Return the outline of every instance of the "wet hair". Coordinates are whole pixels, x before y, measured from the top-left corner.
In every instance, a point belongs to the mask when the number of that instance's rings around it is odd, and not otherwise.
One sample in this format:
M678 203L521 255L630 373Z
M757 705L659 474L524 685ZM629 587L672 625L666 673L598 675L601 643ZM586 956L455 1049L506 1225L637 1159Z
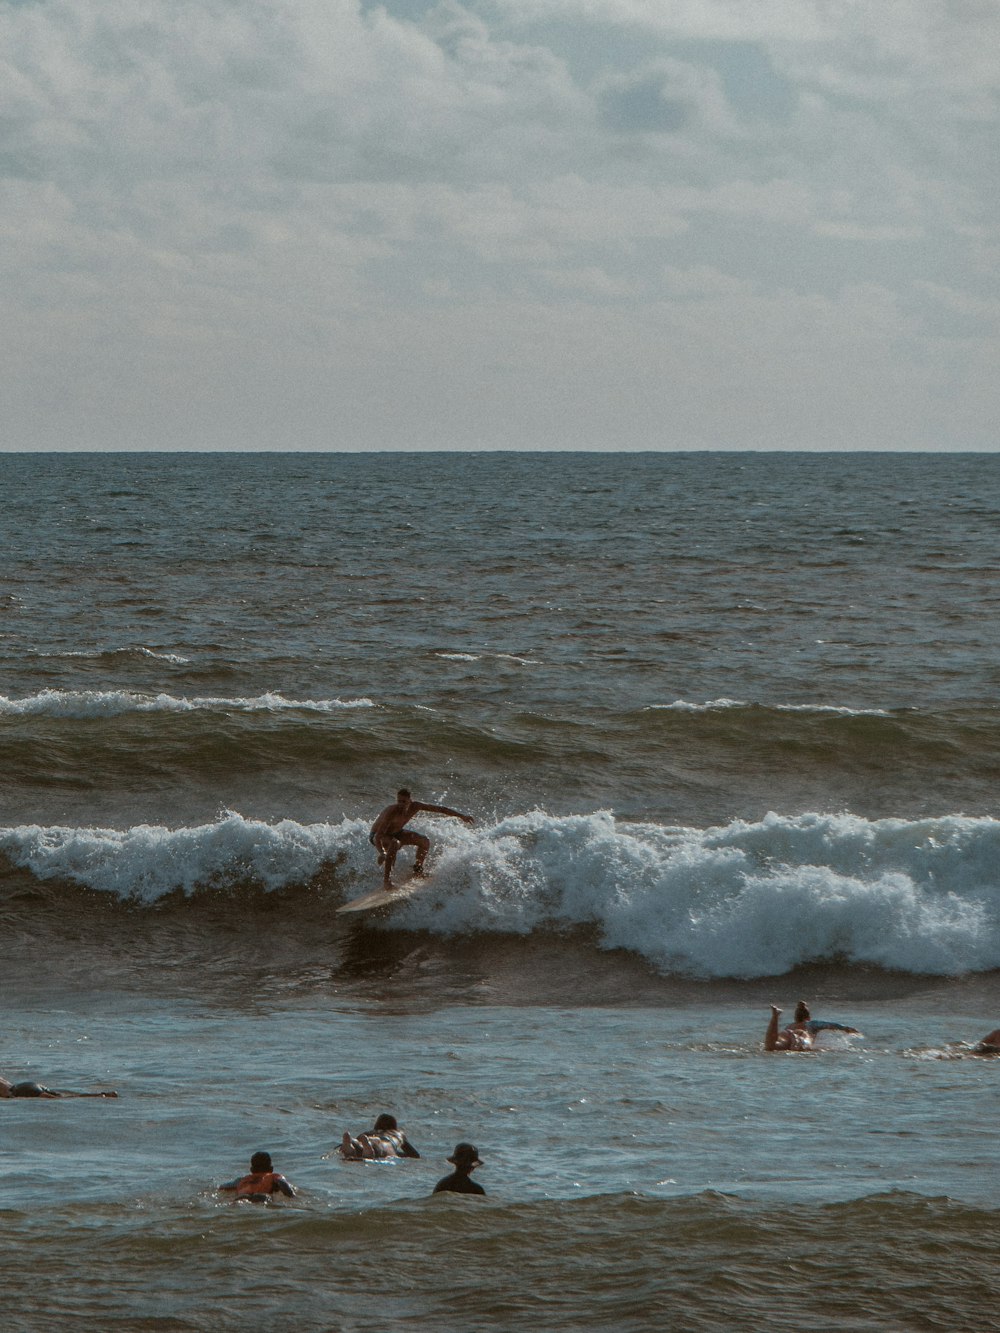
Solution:
M397 799L401 800L406 799L411 797L411 792L407 788L402 788L397 791Z
M801 1000L797 1003L794 1015L794 1022L799 1023L810 1020L811 1015L809 1007L806 1002Z
M389 1130L393 1131L398 1129L398 1123L396 1117L387 1113L381 1113L375 1121L373 1128L373 1133L378 1133Z
M258 1151L253 1154L250 1162L251 1172L258 1173L271 1172L273 1169L272 1159L270 1153L265 1151Z

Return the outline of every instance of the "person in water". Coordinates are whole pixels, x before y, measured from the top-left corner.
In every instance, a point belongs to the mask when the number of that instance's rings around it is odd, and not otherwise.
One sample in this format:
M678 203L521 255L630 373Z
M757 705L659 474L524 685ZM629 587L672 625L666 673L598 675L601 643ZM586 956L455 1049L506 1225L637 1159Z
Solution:
M398 1157L419 1158L420 1154L410 1143L398 1125L396 1118L390 1114L384 1113L378 1116L371 1131L359 1135L355 1138L345 1131L339 1150L345 1160L368 1160Z
M455 1166L455 1171L438 1181L433 1192L454 1192L477 1195L486 1195L484 1188L471 1178L471 1171L482 1164L475 1146L465 1141L457 1144L453 1153L447 1160Z
M257 1203L269 1203L273 1195L279 1193L290 1198L295 1197L295 1190L283 1175L274 1172L270 1154L266 1150L253 1153L250 1164L250 1173L235 1180L219 1186L219 1191L234 1192L237 1200L245 1200Z
M118 1092L113 1090L93 1092L84 1092L69 1090L52 1090L33 1081L14 1083L0 1076L0 1099L15 1098L38 1098L51 1099L75 1097L110 1098L118 1098Z
M797 1004L792 1025L796 1030L804 1030L811 1036L815 1037L820 1031L837 1031L860 1036L859 1029L832 1021L812 1019L809 1007L806 1002L800 1000Z
M837 1022L812 1019L808 1005L803 1001L798 1001L793 1022L780 1031L778 1020L783 1010L771 1005L771 1016L765 1036L764 1047L766 1051L803 1051L815 1049L815 1037L820 1033L828 1030L860 1035L857 1029Z
M776 1006L771 1005L771 1015L764 1039L764 1051L804 1051L813 1049L813 1036L806 1029L790 1025L779 1032L779 1020L782 1010Z
M384 888L392 888L391 875L398 852L403 845L413 845L417 848L413 869L414 876L422 876L424 864L430 845L428 838L405 827L418 812L434 813L456 818L467 824L475 823L472 817L447 807L414 801L408 789L398 790L396 801L381 812L371 827L369 840L376 849L379 863L383 868Z
M977 1055L988 1056L1000 1056L1000 1027L991 1032L972 1048L972 1053Z

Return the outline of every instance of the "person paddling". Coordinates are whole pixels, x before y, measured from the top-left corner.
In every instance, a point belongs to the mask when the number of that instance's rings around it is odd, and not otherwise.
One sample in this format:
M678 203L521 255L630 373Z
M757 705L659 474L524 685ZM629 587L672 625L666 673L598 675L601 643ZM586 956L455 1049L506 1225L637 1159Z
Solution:
M249 1174L218 1187L220 1191L234 1193L237 1200L245 1200L256 1203L269 1203L273 1194L280 1193L290 1198L295 1197L295 1190L283 1175L275 1172L270 1154L265 1151L254 1152L251 1160Z

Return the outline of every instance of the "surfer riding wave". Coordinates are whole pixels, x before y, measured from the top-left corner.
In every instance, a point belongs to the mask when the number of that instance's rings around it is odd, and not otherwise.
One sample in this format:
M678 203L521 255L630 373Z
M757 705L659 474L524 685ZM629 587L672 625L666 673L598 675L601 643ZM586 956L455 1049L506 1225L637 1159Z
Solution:
M459 819L468 825L474 823L473 817L445 806L413 801L410 791L406 788L398 790L396 801L381 812L371 827L369 840L378 852L378 862L383 868L383 888L393 888L391 876L398 852L403 845L413 845L417 848L413 869L413 876L422 876L424 864L431 842L425 835L410 830L406 826L415 815L422 812L439 814Z

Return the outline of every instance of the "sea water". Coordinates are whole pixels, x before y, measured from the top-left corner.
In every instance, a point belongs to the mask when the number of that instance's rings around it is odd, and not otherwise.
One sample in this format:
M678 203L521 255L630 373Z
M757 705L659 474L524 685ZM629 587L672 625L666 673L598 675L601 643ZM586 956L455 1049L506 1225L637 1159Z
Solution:
M989 1139L1000 1067L968 1049L1000 1021L1000 866L997 582L1000 463L994 456L764 455L272 455L5 456L0 592L1 914L5 940L3 1074L63 1088L117 1087L120 1099L0 1102L5 1327L298 1328L990 1328L996 1311L997 1179ZM434 876L421 893L383 918L337 918L336 907L379 881L366 829L398 787L475 815L475 826L426 816ZM863 1034L825 1037L816 1055L763 1054L768 1005L802 999ZM266 1147L300 1193L279 1207L234 1206L213 1190ZM342 1163L335 1144L392 1110L422 1154L418 1162ZM485 1201L430 1196L459 1138L478 1145Z

